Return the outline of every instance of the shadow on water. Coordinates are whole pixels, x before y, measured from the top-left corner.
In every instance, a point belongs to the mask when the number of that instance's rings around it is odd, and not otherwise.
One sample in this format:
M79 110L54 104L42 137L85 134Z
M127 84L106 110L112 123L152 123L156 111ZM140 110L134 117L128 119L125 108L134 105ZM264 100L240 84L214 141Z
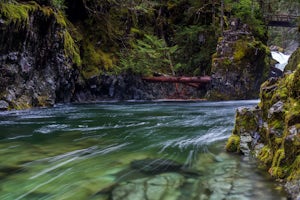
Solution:
M0 112L0 199L112 199L117 200L170 199L187 200L196 199L285 199L284 194L279 186L275 185L264 172L257 170L255 160L244 160L239 156L231 155L224 152L224 144L231 132L234 121L235 109L240 106L257 105L256 101L202 102L122 102L75 105L59 105L53 108L35 109L22 111Z

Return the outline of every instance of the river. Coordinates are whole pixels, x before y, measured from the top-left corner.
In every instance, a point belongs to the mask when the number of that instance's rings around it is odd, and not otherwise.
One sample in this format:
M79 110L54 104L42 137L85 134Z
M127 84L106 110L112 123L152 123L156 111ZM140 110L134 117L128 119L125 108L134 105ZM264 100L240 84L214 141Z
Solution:
M231 199L286 199L281 187L275 184L263 170L257 169L255 159L245 159L238 155L229 154L224 151L225 142L231 133L234 123L235 109L240 106L251 106L257 104L257 101L230 101L224 102L108 102L93 104L80 104L58 105L52 108L43 108L18 111L0 112L0 200L35 199L70 199L74 200L78 199L151 200L156 200Z

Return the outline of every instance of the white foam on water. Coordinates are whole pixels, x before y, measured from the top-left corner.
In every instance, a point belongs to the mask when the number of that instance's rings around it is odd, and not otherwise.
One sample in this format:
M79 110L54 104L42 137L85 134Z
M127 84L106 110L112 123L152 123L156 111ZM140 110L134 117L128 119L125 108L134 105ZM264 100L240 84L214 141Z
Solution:
M272 58L278 62L280 63L278 64L276 64L275 67L281 70L282 71L283 71L288 62L288 61L290 57L290 55L287 55L280 52L275 51L271 51Z

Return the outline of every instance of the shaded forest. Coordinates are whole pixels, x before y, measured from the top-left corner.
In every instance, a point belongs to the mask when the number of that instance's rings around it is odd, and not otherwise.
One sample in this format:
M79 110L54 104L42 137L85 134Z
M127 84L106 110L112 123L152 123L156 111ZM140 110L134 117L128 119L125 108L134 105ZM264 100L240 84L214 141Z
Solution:
M236 17L248 24L258 38L267 42L266 28L263 23L259 2L249 0L235 1L221 1L213 0L199 1L183 0L161 1L142 0L138 1L124 0L126 1L110 0L101 1L91 0L38 0L38 4L56 14L66 26L69 33L65 39L71 45L65 45L74 62L81 70L81 75L86 79L104 73L120 73L129 70L139 74L147 74L160 73L182 75L201 75L210 73L211 57L215 50L218 39L222 34L222 29L226 29L229 25L229 18ZM34 5L33 1L5 1L1 6L1 15L8 18L16 18L21 24L23 11Z

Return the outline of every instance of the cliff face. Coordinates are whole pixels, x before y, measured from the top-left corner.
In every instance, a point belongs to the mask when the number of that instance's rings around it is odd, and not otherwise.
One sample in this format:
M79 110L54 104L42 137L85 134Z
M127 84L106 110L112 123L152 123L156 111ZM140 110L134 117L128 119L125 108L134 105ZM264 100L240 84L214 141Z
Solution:
M107 75L95 76L91 78L84 84L76 85L76 89L74 94L73 101L77 102L81 102L103 100L144 100L167 99L198 99L204 96L206 90L199 90L199 89L182 84L166 83L154 83L145 81L139 76L129 73L124 74L116 75Z
M247 25L241 24L238 19L231 21L231 29L224 32L217 45L216 54L213 55L212 62L211 77L212 75L212 88L208 96L210 99L217 100L242 99L249 99L258 98L260 85L267 79L270 69L268 60L270 56L270 53L268 49L261 41L257 41L248 29Z
M75 41L68 39L68 33L63 16L49 8L42 8L38 5L34 3L28 4L6 4L2 3L0 9L0 21L1 25L0 32L0 80L1 84L0 89L1 109L13 108L22 109L34 106L47 106L52 105L56 102L65 102L70 100L75 84L74 84L73 55L71 55L70 46Z
M287 190L294 199L299 199L300 195L300 107L300 60L298 60L296 69L293 73L287 74L282 78L272 78L265 82L261 87L260 97L261 101L256 108L241 108L237 110L235 127L231 136L228 140L226 147L227 150L233 152L240 152L247 155L252 154L259 159L261 164L265 166L269 173L274 177L285 181Z

